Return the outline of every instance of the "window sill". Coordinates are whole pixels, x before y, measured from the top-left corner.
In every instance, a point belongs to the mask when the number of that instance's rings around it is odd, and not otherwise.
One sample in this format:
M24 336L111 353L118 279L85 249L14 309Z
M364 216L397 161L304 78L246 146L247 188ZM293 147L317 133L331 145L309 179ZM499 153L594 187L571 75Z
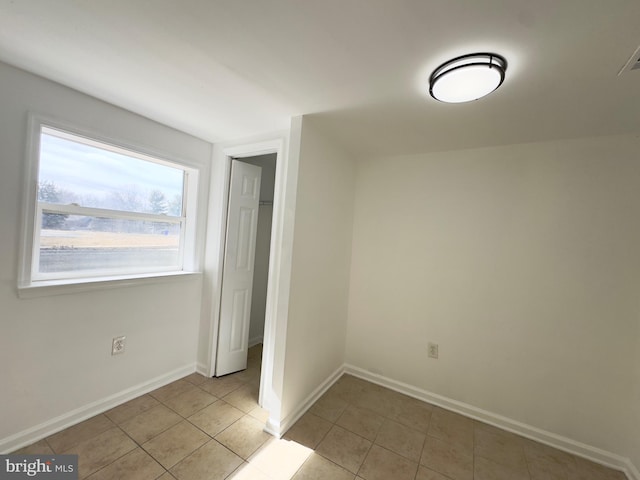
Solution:
M180 272L169 272L137 275L94 278L86 278L79 280L68 280L40 281L31 285L18 287L18 298L31 298L78 293L128 287L186 281L196 279L202 276L201 272Z

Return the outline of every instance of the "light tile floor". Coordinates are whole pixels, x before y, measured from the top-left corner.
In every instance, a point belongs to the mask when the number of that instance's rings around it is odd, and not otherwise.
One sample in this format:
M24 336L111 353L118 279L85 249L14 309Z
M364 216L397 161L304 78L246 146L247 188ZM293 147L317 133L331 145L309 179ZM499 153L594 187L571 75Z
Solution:
M262 431L268 414L257 405L261 347L250 349L248 370L217 379L210 379L194 374L124 404L22 449L20 453L75 453L79 455L80 478L97 479L261 480L622 480L626 477L621 473L347 375L343 376L279 441Z

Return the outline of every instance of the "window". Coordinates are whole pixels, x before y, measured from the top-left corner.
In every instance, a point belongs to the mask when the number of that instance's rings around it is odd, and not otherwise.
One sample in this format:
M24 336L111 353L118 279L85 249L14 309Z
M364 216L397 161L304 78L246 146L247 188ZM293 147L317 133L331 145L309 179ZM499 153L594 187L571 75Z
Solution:
M38 121L32 145L36 164L30 176L36 185L29 190L31 211L28 221L27 255L23 255L24 262L22 286L85 282L110 278L157 275L189 270L193 255L193 223L197 169L75 133Z

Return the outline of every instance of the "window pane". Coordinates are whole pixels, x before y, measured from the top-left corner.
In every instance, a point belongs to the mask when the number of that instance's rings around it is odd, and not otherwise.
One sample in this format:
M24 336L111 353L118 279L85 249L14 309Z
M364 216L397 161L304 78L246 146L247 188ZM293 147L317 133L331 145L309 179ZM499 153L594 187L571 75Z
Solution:
M179 263L179 251L180 225L161 222L153 222L71 215L44 213L41 223L39 273L51 273L116 269L121 272L167 267L177 267Z
M57 204L76 204L82 206L145 213L182 216L184 170L130 156L63 138L42 131L40 142L40 158L38 178L38 201Z

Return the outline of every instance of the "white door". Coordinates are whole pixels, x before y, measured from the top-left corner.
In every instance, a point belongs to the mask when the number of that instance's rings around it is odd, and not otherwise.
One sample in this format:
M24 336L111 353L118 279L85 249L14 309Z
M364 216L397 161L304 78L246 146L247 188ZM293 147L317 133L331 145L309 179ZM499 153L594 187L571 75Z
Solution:
M247 368L248 343L257 225L258 219L261 176L261 167L232 160L225 252L222 282L222 288L216 369L215 376L221 376Z

